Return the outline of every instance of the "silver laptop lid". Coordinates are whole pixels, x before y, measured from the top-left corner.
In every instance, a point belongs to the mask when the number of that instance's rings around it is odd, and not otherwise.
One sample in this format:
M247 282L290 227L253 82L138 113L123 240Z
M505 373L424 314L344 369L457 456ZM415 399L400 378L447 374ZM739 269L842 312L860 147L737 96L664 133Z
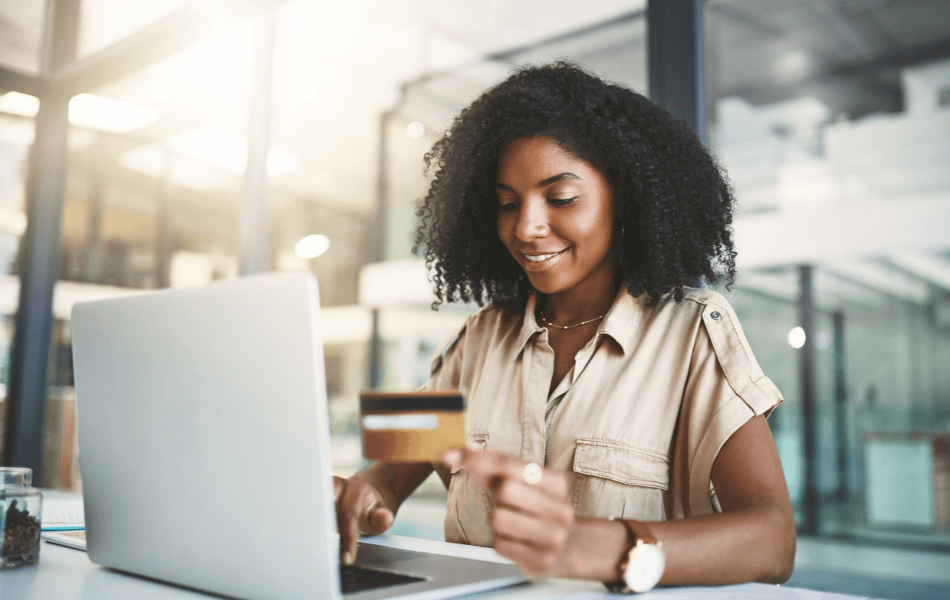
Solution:
M75 305L71 316L81 464L89 556L96 563L196 588L243 598L334 598L339 588L324 375L316 279L305 273L266 274L187 290L165 291Z

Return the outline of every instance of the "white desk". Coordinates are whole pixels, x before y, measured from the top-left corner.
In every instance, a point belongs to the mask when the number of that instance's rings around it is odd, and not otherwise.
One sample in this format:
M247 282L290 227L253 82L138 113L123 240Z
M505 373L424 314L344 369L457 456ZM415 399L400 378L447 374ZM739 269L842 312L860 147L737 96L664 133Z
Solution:
M103 568L90 562L84 552L59 546L43 541L38 565L0 572L0 600L207 600L221 598ZM718 588L676 588L662 589L634 598L641 599L660 598L664 600L723 599L855 600L859 597L761 584L745 584ZM596 582L558 579L534 584L518 586L480 595L479 598L512 600L519 599L566 598L573 600L588 600L619 597L608 595L602 585ZM408 549L439 553L483 560L506 561L490 549L396 536L376 536L364 541Z

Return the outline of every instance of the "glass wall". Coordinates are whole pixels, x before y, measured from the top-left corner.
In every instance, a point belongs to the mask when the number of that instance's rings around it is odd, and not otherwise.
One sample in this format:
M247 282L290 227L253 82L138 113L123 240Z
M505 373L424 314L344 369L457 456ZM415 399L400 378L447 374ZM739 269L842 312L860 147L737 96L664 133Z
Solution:
M143 290L197 285L237 275L238 220L244 197L243 175L246 157L252 23L245 22L226 28L196 45L160 61L128 77L74 97L70 105L70 141L67 185L62 221L59 276L54 292L54 324L52 332L44 452L44 487L79 490L80 486L71 357L69 315L74 302L134 293Z
M858 293L840 298L835 309L840 323L843 394L838 398L822 395L822 423L833 423L837 410L840 420L836 454L821 456L822 466L835 474L821 490L833 500L823 507L822 532L830 534L854 534L881 540L902 540L950 544L948 495L950 420L950 333L941 311L946 303L946 289L936 285L920 265L941 265L948 256L903 250L886 259L825 264L817 291L826 294L846 286Z
M18 276L17 261L20 239L27 227L24 201L27 158L35 136L34 118L39 107L37 98L5 89L0 85L0 453L3 448L8 404L7 400L10 366L10 351L13 341L15 316L19 302L20 281ZM19 2L5 2L0 5L0 69L6 70L14 78L20 75L35 76L40 68L40 51L45 13L45 0L24 0Z
M950 59L937 47L945 43L950 6L937 2L873 3L707 1L705 7L707 107L709 141L735 186L739 207L735 225L740 271L734 294L730 295L762 367L783 392L787 402L770 419L800 524L805 525L806 438L814 435L816 454L812 484L817 488L817 527L820 534L950 546L950 413L950 329L947 324L947 299L950 294L950 220L946 208L950 203ZM805 339L814 351L814 423L806 423L803 416ZM811 272L812 331L802 331L802 265Z
M7 389L9 382L10 350L13 340L15 315L18 307L20 282L16 268L19 242L26 226L26 216L24 208L24 193L27 157L33 141L34 125L32 116L36 108L27 96L21 97L6 94L0 97L0 321L0 391L0 449L2 449L7 410ZM17 107L17 104L31 105Z

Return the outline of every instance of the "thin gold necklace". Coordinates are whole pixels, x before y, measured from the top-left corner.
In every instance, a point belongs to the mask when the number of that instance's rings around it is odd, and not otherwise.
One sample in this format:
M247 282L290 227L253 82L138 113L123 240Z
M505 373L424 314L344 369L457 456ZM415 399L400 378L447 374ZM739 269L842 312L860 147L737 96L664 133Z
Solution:
M560 329L565 330L577 327L596 321L603 319L605 315L598 316L598 317L575 324L566 326L558 325L554 324L550 322L541 314L541 320L545 325Z
M559 329L565 330L585 325L602 319L607 315L603 315L571 325L564 326L551 323L545 318L544 313L546 309L546 299L539 313L540 319L545 325Z

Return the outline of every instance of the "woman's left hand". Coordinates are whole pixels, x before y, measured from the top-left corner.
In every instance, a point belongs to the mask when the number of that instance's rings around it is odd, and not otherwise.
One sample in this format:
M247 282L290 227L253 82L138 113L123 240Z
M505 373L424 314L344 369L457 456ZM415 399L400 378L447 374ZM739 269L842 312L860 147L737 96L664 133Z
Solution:
M571 531L574 524L574 509L569 497L570 481L566 473L533 465L515 456L488 450L459 449L446 452L442 460L452 471L465 470L473 482L488 491L493 501L489 524L495 534L492 546L502 555L515 562L532 579L561 574L565 565Z

